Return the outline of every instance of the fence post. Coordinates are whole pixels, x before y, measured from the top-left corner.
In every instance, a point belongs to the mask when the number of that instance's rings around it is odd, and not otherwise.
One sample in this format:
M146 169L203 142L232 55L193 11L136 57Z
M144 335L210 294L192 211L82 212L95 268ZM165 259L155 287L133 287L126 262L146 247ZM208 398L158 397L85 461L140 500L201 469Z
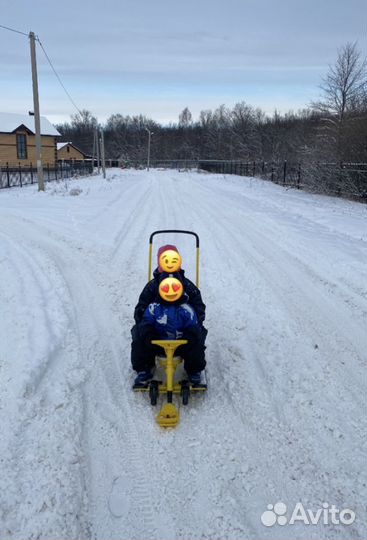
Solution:
M284 160L283 169L283 185L287 184L286 183L287 166L287 160Z
M274 182L274 164L272 161L271 170L271 181Z
M301 172L301 164L300 162L298 166L297 183L297 189L300 189Z
M7 183L9 189L10 187L10 177L9 168L9 164L7 161L6 165L7 177Z
M19 161L19 177L20 187L22 187L22 180L21 165Z
M256 163L254 160L253 165L253 177L255 177L256 171Z
M47 169L48 177L48 181L50 181L50 170L49 163L47 163Z
M262 175L264 175L265 171L265 162L263 159L262 164Z
M33 170L32 163L30 163L30 170L31 180L31 184L33 184Z

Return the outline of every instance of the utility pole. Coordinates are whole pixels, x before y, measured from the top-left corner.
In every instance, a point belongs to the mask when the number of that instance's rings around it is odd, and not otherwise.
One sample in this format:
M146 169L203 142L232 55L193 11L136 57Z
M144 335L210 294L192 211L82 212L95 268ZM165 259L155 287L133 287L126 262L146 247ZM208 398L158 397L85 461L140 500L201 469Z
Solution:
M96 131L94 130L93 140L93 144L92 161L92 175L94 172L94 163L95 159L96 145Z
M99 175L100 173L100 144L99 133L99 129L97 128L96 127L95 132L97 148L97 171Z
M105 157L104 136L104 131L105 130L101 129L101 151L102 163L103 177L105 180L106 176Z
M148 147L147 164L147 171L151 170L150 169L150 151L151 139L151 135L153 135L153 131L152 133L146 126L145 129L148 133Z
M38 89L37 70L36 57L35 36L34 32L29 32L30 45L31 59L33 92L34 114L35 131L36 149L37 174L38 184L38 191L45 191L44 183L42 159L41 131L40 126L39 98Z

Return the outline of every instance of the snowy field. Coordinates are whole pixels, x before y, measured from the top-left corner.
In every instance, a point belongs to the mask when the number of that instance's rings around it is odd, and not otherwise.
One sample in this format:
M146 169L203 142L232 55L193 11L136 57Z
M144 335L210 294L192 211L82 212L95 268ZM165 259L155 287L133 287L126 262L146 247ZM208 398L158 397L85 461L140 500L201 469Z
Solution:
M357 203L291 191L263 181L229 176L153 170L149 171L109 171L107 181L97 177L47 185L47 193L38 193L35 186L0 191L0 456L0 537L10 539L189 540L367 539L366 518L366 253L366 207ZM163 431L155 424L155 413L145 396L131 393L130 340L134 304L147 279L148 241L151 231L164 228L179 228L197 231L202 242L201 289L207 307L209 392L181 411L181 422L175 431ZM357 518L349 525L320 521L315 526L301 522L264 526L260 517L270 504L287 504L287 520L298 502L315 513L324 503L355 512ZM181 249L188 276L194 279L194 244L191 238L163 236L159 244L171 241Z

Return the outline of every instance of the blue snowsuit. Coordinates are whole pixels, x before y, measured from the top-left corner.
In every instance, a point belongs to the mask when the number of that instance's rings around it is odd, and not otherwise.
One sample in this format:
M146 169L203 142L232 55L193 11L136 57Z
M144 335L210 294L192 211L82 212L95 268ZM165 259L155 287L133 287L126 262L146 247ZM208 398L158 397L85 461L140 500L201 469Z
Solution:
M154 302L150 304L144 313L141 325L142 328L147 325L154 327L154 329L162 339L181 339L185 330L191 327L196 327L199 325L197 316L194 310L189 304L185 303L177 305L172 305Z
M137 372L151 369L155 363L155 356L162 353L161 348L151 344L151 340L158 339L187 339L188 343L177 348L177 354L183 357L185 370L189 374L203 370L206 364L205 355L205 342L206 330L200 323L193 307L185 302L186 297L183 302L171 304L161 301L150 303L144 312L142 320L132 328L132 338L133 336L131 355L132 366Z

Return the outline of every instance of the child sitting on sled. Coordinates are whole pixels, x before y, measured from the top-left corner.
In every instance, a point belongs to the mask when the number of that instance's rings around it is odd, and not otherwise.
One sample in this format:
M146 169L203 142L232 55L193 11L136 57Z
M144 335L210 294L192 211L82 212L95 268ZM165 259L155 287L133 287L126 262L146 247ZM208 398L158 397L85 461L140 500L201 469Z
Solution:
M176 246L168 244L162 246L158 249L157 260L157 267L153 273L153 279L148 282L141 293L137 304L134 311L134 318L136 323L140 323L148 305L155 300L158 294L158 288L162 272L170 273L174 273L178 272L183 283L184 289L188 297L187 301L194 309L198 319L201 324L205 321L205 304L203 303L200 291L193 282L186 277L183 269L181 268L182 260L181 256Z
M141 320L133 327L132 332L133 339L132 344L131 358L133 369L138 373L133 386L147 386L152 377L155 364L155 356L161 353L160 347L150 344L153 339L185 339L189 342L177 349L177 354L183 357L185 370L192 385L201 385L201 372L205 367L205 339L206 331L201 324L193 307L188 302L188 296L184 289L184 279L181 272L169 274L161 271L158 282L158 294L145 310Z

